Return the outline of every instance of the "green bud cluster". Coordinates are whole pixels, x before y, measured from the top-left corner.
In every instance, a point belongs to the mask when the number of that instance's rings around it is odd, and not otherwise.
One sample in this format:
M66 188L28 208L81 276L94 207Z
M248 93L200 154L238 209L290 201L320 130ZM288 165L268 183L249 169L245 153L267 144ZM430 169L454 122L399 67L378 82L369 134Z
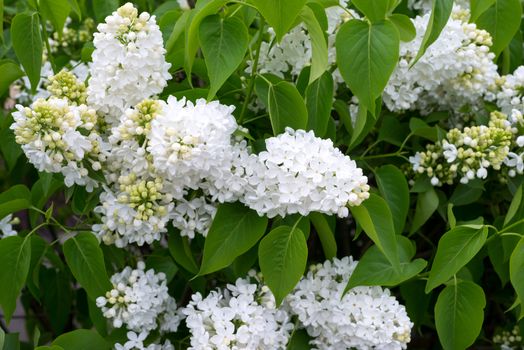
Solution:
M134 219L142 221L148 221L150 217L157 216L163 216L167 214L167 207L159 203L169 202L170 199L168 195L162 193L163 187L163 181L160 177L153 180L137 180L137 176L133 173L126 176L120 176L118 181L120 190L121 192L117 198L119 203L126 204L137 211Z
M519 326L515 325L511 331L507 331L505 330L497 334L493 338L493 342L498 345L502 346L508 349L517 349L522 348L523 344Z
M465 127L462 131L456 128L449 131L444 139L433 144L427 145L426 150L422 152L418 152L415 156L410 158L414 171L419 174L425 174L432 179L432 185L452 184L458 176L463 184L475 178L485 178L487 174L487 169L492 168L499 171L507 156L514 141L516 130L507 119L505 114L498 112L492 112L488 125Z
M157 100L146 99L139 104L127 114L127 120L118 126L119 133L122 140L130 140L135 138L141 145L151 129L151 122L160 112L162 107L159 101Z
M84 42L85 43L93 40L93 33L95 29L95 21L91 18L86 18L80 25L77 29L69 27L68 25L64 26L62 33L54 32L52 33L50 42L51 50L53 53L61 49L66 51L75 50L82 47Z
M54 96L58 98L64 98L74 105L80 105L86 103L87 97L86 87L84 83L78 80L74 74L68 71L63 69L57 74L49 78L49 84L46 89Z

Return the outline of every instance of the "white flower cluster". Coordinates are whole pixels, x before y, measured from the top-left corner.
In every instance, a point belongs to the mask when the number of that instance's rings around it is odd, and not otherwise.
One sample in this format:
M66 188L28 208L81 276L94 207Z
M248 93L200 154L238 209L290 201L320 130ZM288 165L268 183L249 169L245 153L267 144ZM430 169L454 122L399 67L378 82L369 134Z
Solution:
M263 286L256 280L247 279L237 279L236 283L227 285L227 288L213 291L204 299L200 293L193 294L191 301L182 311L186 317L186 323L191 335L191 346L187 349L194 350L208 349L227 350L253 349L264 350L284 349L289 339L293 326L287 312L276 308L274 298L267 286Z
M297 132L287 127L286 132L276 137L266 139L266 150L260 153L248 174L249 189L242 201L261 215L265 214L270 217L278 215L283 216L296 213L307 215L311 212L319 212L346 217L349 213L347 206L356 206L369 197L367 178L351 159L335 148L331 140L317 138L312 131L297 130Z
M150 152L154 166L162 176L166 178L174 189L198 189L204 181L219 177L223 174L231 172L232 136L238 126L232 113L235 107L222 105L216 101L208 103L203 99L198 99L195 104L185 99L178 100L170 95L163 110L151 123L151 128L148 151Z
M40 171L56 173L62 173L65 178L64 183L69 187L75 184L85 186L90 192L98 183L89 176L89 171L99 171L106 158L107 149L96 128L97 122L96 111L83 104L79 105L72 103L73 97L65 94L62 98L51 97L47 100L41 99L36 100L30 107L16 106L17 111L13 113L14 122L10 127L14 132L16 142L20 144L29 161ZM76 90L71 88L74 98L79 98Z
M217 210L216 204L208 201L206 197L197 197L189 200L183 199L177 202L172 214L173 218L173 226L180 230L181 236L186 236L191 239L195 238L195 233L198 233L206 237Z
M269 29L270 36L270 40L262 42L260 52L258 67L260 73L270 73L283 78L287 73L294 77L298 76L303 69L311 64L312 56L312 46L310 37L304 24L300 24L287 33L282 39L280 43L275 43L276 39L275 34L272 28ZM339 0L339 6L333 6L326 9L326 13L328 22L327 32L328 46L328 61L330 65L335 64L336 58L335 39L338 27L345 21L351 18L358 18L358 16L353 10L345 10L342 8L347 8L348 0ZM333 74L334 80L338 83L342 83L343 79L337 69ZM248 62L250 66L245 70L250 73L252 69L253 62Z
M110 124L117 123L121 114L129 107L134 105L145 99L161 92L171 77L169 73L170 64L165 61L162 35L154 17L145 12L138 15L138 11L131 3L127 3L105 19L107 21L98 25L98 33L94 33L94 43L95 49L92 55L91 75L88 88L88 103L100 111L107 114L107 120Z
M3 238L17 235L17 231L13 229L12 225L15 225L20 223L20 222L19 218L13 218L12 214L11 213L0 220L0 239Z
M161 178L145 180L137 178L133 172L129 175L120 177L118 192L114 192L107 188L100 196L101 206L95 208L95 212L102 214L102 224L93 225L94 232L107 244L114 244L118 247L124 247L131 243L137 243L138 245L149 244L161 239L161 234L167 232L167 225L170 219L170 213L173 208L172 196L164 190L164 185Z
M476 178L483 179L487 177L489 167L499 171L504 164L509 168L508 175L512 177L517 173L522 174L524 170L523 154L513 153L524 146L524 136L518 136L524 125L524 118L520 112L514 109L512 114L509 118L501 112L492 112L488 125L466 127L462 131L456 128L449 131L444 139L434 144L427 145L426 150L422 152L418 152L409 159L415 173L420 174L426 174L431 180L432 185L439 186L446 184L452 185L455 179L459 178L461 183L467 183Z
M109 139L112 147L105 178L114 185L101 195L102 205L94 210L102 215L102 224L93 227L98 236L108 244L114 243L121 247L130 243L147 244L160 239L162 233L166 232L169 221L185 236L193 238L196 232L205 236L216 211L216 205L204 196L194 197L189 191L202 190L214 200L225 201L235 201L242 192L239 171L243 170L239 163L247 154L245 143L233 144L233 134L238 127L232 113L233 107L228 107L215 102L207 103L203 98L194 103L169 97L167 102L156 100L145 100L128 110L121 116L119 124L113 127Z
M404 307L390 294L389 290L378 287L355 287L342 297L345 288L351 275L358 263L350 258L346 257L340 260L336 259L311 267L306 277L301 280L292 294L287 297L286 301L292 315L296 315L309 334L313 339L310 343L320 350L363 349L405 349L410 339L410 333L413 325L408 316Z
M524 66L519 66L512 74L506 75L501 78L500 87L496 97L496 101L497 105L503 113L510 115L515 108L520 112L524 114Z
M390 111L398 112L408 110L418 110L423 114L427 114L435 110L450 110L458 112L464 107L479 108L482 104L484 99L493 99L495 95L496 84L498 79L497 66L494 62L494 54L489 51L493 41L490 34L484 30L478 29L474 23L468 23L469 11L456 6L452 15L439 37L426 51L419 61L411 67L423 40L429 22L430 14L419 16L412 20L416 28L416 38L410 42L402 42L400 46L400 57L399 62L386 87L383 94L383 101Z
M164 273L157 273L152 269L146 271L144 262L138 262L136 270L127 267L119 273L114 274L111 278L113 289L107 292L105 296L101 296L96 299L96 304L102 311L105 317L112 320L113 325L116 329L124 326L129 330L137 332L150 332L157 329L162 333L169 332L176 332L181 319L178 313L175 299L170 296L166 284L166 277Z
M141 332L138 334L131 331L127 333L127 337L128 341L123 344L116 343L114 349L117 350L175 350L174 346L173 346L169 340L166 340L164 344L151 343L145 347L144 342L149 334L148 332Z

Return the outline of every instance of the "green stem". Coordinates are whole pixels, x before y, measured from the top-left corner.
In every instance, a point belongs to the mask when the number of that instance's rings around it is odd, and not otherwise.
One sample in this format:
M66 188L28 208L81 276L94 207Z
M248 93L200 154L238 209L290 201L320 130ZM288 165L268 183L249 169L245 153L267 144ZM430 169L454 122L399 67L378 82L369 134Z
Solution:
M398 151L396 152L378 155L374 155L361 157L356 157L352 159L359 161L362 160L376 159L394 157L399 157L406 158L401 154L403 153Z
M265 19L261 16L260 26L259 31L259 36L257 40L256 47L256 52L252 68L252 70L248 87L247 92L246 98L242 107L241 113L238 120L238 123L241 124L244 118L253 93L255 78L257 74L261 48L261 45L263 40L263 36L265 25Z
M503 228L499 233L500 234L510 231L510 229L514 228L514 227L519 225L523 223L524 223L524 219L521 219L512 224L508 226Z

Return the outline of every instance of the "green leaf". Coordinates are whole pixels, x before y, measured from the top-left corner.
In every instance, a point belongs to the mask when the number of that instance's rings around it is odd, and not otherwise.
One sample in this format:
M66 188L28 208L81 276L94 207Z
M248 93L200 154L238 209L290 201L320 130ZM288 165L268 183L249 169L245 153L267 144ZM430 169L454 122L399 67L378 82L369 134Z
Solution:
M391 212L385 200L379 196L372 193L369 198L360 205L355 207L350 207L351 213L356 221L387 258L388 260L397 271L400 267L399 255L397 248L397 240Z
M449 202L454 204L456 206L461 206L477 202L484 192L484 188L481 179L476 179L467 184L459 184L455 189L449 200Z
M429 140L435 143L438 139L437 128L429 126L426 122L418 118L412 117L414 118L410 118L409 125L411 132L415 135L420 136Z
M74 277L86 291L89 297L93 300L111 290L112 286L107 275L105 267L103 253L95 236L90 232L82 232L68 239L64 244L63 249L66 261Z
M16 301L25 283L29 270L31 255L31 249L30 240L26 237L25 239L18 236L10 236L0 240L0 266L5 267L0 270L0 296L0 301L7 324L9 324L12 315L16 307Z
M359 104L354 128L351 134L351 137L349 145L349 150L350 150L359 145L369 133L372 129L376 123L377 119L372 114L368 112L367 108ZM376 102L381 101L379 97Z
M202 20L208 16L218 13L218 10L226 4L229 0L212 0L205 3L205 5L194 10L185 13L189 13L187 19L183 14L179 20L186 25L185 32L185 47L184 68L188 76L191 76L193 63L199 46L198 33ZM179 32L176 23L172 34L168 41L173 45L176 40L171 38L176 34L178 35Z
M411 64L412 66L422 57L429 46L437 40L440 34L447 23L451 14L453 6L453 0L433 0L433 4L431 14L425 34L415 60Z
M218 15L213 15L204 19L200 25L199 32L200 41L210 81L210 87L208 99L213 98L219 89L227 79L238 67L242 62L249 45L249 37L247 29L245 25L240 19L233 17L223 19Z
M426 287L426 294L441 284L446 282L471 260L480 250L486 241L489 229L485 226L475 225L476 226L457 226L446 233L440 238L436 254L429 276Z
M505 218L504 219L504 227L506 227L511 221L519 209L521 205L522 201L522 185L520 185L518 190L515 193L512 200Z
M34 349L37 350L64 350L63 348L57 345L54 345L50 346L40 346Z
M167 251L162 251L153 254L147 257L146 261L145 261L147 269L154 269L156 273L163 272L166 276L166 283L170 283L178 271L178 268L173 260L172 256L169 256Z
M372 22L376 22L385 19L387 14L390 9L390 0L352 0L352 4L368 18Z
M42 40L40 30L40 22L38 14L35 12L30 13L19 13L13 18L11 27L12 45L18 59L22 65L26 74L30 80L32 92L36 92L36 89L40 80L40 74L42 63L42 57L43 51Z
M409 187L403 172L393 165L384 165L376 171L376 179L380 192L386 201L391 211L395 228L395 232L399 234L402 232L406 221L409 208Z
M31 239L31 255L29 273L30 271L30 278L28 278L26 282L29 289L34 296L39 299L41 293L39 293L40 283L40 269L42 265L42 261L48 249L48 245L46 241L42 238L38 236L33 235L30 239Z
M0 326L0 349L3 349L5 340L5 336L6 336L4 331Z
M40 12L44 18L50 21L53 27L60 37L62 36L64 25L69 14L71 10L71 8L69 0L39 0L39 8Z
M277 41L280 41L287 31L291 29L297 17L306 4L306 0L249 0L259 11L269 24L274 30L276 35Z
M5 335L5 339L4 343L3 350L20 350L20 346L19 333L9 333Z
M286 350L306 350L311 349L310 341L313 339L308 335L308 334L306 330L302 329L295 329L292 334L288 344L286 348Z
M300 19L302 19L306 26L311 39L312 53L312 60L309 81L311 83L321 77L328 68L329 65L328 60L328 46L324 32L314 12L309 6L304 6L300 14Z
M334 85L331 73L325 72L322 76L313 82L306 88L305 97L308 114L308 118L307 129L313 130L317 137L324 137L326 133L331 114L332 104L334 93Z
M290 127L296 130L299 129L304 129L307 127L308 113L304 100L294 85L285 81L269 85L268 94L268 106L271 123L274 135L280 134L284 132L286 127Z
M476 22L476 21L480 16L482 14L493 5L495 4L495 0L470 0L470 17L469 21L472 23Z
M414 216L410 231L410 235L417 231L431 216L435 212L438 207L439 203L439 199L437 194L432 187L427 191L423 192L418 195L416 207Z
M520 27L522 12L522 6L520 0L496 0L494 5L485 11L476 21L478 27L486 30L492 35L493 43L490 50L497 56L508 46L513 37Z
M68 0L68 2L71 8L75 13L78 17L80 19L82 19L82 13L77 0Z
M177 263L185 269L193 274L197 274L199 269L197 264L194 259L187 238L182 237L177 233L170 233L168 240L168 247L171 255Z
M30 207L31 205L31 194L26 186L22 185L15 185L4 192L0 194L0 219L8 215Z
M306 266L308 251L304 234L298 227L280 226L272 231L261 240L258 251L260 268L264 276L264 280L274 294L277 305L280 305L283 299L293 290L303 274Z
M66 333L61 335L53 341L52 346L59 346L65 350L91 350L95 349L100 350L108 350L112 347L108 342L94 331L90 330L83 329L79 329L74 331Z
M95 16L97 22L104 22L106 17L108 16L119 7L119 1L117 0L92 0L93 2L93 8Z
M423 270L428 263L422 259L411 260L416 252L412 243L408 238L401 236L397 236L399 250L400 270L396 271L381 251L374 245L368 249L359 261L354 271L351 276L346 288L345 293L355 286L376 286L374 285L393 287L415 276Z
M89 317L92 322L94 327L99 334L103 336L107 336L108 319L103 316L101 309L96 306L96 302L92 300L87 298L87 301Z
M70 283L70 277L63 271L57 271L54 269L44 269L42 271L42 294L43 305L53 330L57 334L61 334L64 330L68 321L71 310L72 300L72 295Z
M310 213L310 219L314 226L321 243L324 253L326 259L331 259L336 257L337 251L337 246L334 234L329 225L328 222L323 214L315 212Z
M472 345L479 334L481 329L484 317L484 309L486 302L484 292L481 287L470 281L458 281L458 282L448 286L440 293L435 306L435 322L440 342L445 350L462 350L467 348Z
M524 301L524 238L522 238L517 245L514 250L511 256L510 261L510 280L521 303ZM524 309L521 305L521 312L519 318L523 318L522 317L524 313Z
M266 217L260 217L255 211L251 210L239 203L228 203L219 206L216 214L205 241L202 265L198 274L200 276L217 271L230 265L237 257L246 252L257 243L264 233L267 226L268 221Z
M413 40L416 36L416 29L413 23L409 17L405 15L395 13L387 18L395 25L399 32L400 40L404 42L409 42Z
M11 83L20 78L24 75L23 71L20 68L18 64L13 61L9 60L5 60L0 63L0 96L4 95L8 90Z
M0 0L0 38L0 42L3 43L4 41L4 32L3 28L4 16L4 0ZM0 349L2 348L2 344L0 341Z
M381 94L398 62L399 52L399 33L394 24L388 20L372 23L360 20L351 20L341 26L336 37L336 45L337 63L342 76L353 93L358 97L360 105L366 107L375 116L375 101Z

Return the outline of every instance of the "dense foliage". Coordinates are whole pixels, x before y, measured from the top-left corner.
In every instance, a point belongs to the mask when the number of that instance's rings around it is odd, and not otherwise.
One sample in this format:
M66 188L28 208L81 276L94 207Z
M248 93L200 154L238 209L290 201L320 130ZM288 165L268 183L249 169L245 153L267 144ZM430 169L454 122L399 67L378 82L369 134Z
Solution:
M521 0L137 0L135 4L109 0L0 0L0 204L0 349L98 350L247 349L523 349L520 322L524 314L524 51ZM25 334L12 331L22 322Z

